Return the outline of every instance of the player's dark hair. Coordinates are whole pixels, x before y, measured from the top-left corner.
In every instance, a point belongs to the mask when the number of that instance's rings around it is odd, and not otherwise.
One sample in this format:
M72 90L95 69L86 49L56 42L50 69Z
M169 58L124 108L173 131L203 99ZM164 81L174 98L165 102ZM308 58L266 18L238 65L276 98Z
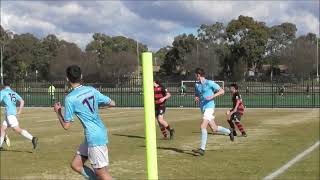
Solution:
M158 78L154 78L154 82L160 86L162 86L162 83L160 79Z
M196 74L198 74L202 77L206 76L205 75L205 71L201 68L196 68L195 73Z
M67 77L71 83L79 83L81 80L81 75L82 75L80 67L77 65L72 65L70 66L66 69L66 73Z
M4 86L10 86L12 82L10 79L6 78L7 79L4 79L3 83L4 81Z
M238 89L238 85L235 83L233 83L229 86L232 87L234 87L237 91Z

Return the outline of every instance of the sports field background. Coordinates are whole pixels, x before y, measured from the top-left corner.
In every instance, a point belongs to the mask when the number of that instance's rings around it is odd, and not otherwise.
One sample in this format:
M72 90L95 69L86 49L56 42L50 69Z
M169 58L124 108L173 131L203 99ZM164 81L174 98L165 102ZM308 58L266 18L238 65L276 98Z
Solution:
M199 127L201 116L198 109L167 109L166 119L176 130L176 138L171 141L162 139L157 128L157 139L159 174L159 179L261 179L277 169L319 140L319 109L248 109L242 121L248 133L248 138L235 137L235 142L231 142L227 136L209 134L206 153L204 157L197 157L192 155L191 150L198 147L200 142L200 132ZM80 122L76 120L69 131L63 130L57 120L52 108L26 108L19 118L21 126L25 128L33 134L39 137L39 148L33 153L31 143L10 130L8 131L12 146L5 151L0 151L0 179L82 179L68 166L78 146L83 141L83 132ZM123 109L102 109L100 113L109 131L109 147L110 171L115 179L146 179L145 144L143 109ZM303 159L290 168L276 179L319 179L319 147ZM224 113L227 109L216 109L216 120L219 125L227 126Z
M251 82L243 82L239 83L239 92L241 93L245 106L249 108L320 108L320 83L315 80L303 81L299 83ZM112 83L89 83L86 85L90 85L96 88L104 94L109 96L116 101L117 107L143 107L143 103L142 84L138 83L136 78L132 78L118 82L116 81ZM51 106L58 101L63 102L66 94L67 86L66 82L57 82L52 84L56 87L54 94L54 100L48 92L49 83L36 83L19 83L14 85L13 89L19 93L26 101L26 106L33 107L46 107ZM186 94L181 94L179 87L181 83L177 82L174 83L166 82L164 84L168 89L172 96L167 102L167 107L196 107L198 106L194 101L194 83L188 83ZM232 82L224 82L225 95L215 99L218 108L226 108L231 106L231 95L229 87ZM284 92L281 96L280 89L284 86ZM221 87L223 85L219 83Z

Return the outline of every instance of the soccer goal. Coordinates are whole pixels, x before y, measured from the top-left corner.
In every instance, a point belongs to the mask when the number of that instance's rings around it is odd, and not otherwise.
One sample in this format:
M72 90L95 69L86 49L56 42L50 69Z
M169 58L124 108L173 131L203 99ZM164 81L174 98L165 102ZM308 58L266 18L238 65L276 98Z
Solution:
M181 87L186 87L186 88L190 87L188 88L192 87L192 89L197 81L193 80L182 80L181 83ZM225 86L225 82L223 81L217 80L213 81L216 82L223 90Z

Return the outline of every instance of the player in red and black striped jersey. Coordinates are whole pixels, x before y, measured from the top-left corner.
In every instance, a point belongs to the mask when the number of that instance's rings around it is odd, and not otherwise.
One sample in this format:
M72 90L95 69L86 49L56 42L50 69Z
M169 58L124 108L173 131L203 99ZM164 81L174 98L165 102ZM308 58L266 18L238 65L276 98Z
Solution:
M237 136L237 132L236 134L234 123L236 125L240 132L241 132L242 136L247 137L247 135L242 124L240 123L241 117L244 113L244 105L241 96L238 91L238 85L236 84L231 84L230 91L231 89L232 94L232 98L233 106L231 110L227 111L227 113L226 113L228 118L227 120L230 126L233 130L234 134L234 136Z
M165 88L159 80L155 80L154 83L154 89L155 107L155 115L159 125L161 131L164 137L167 138L168 136L167 131L169 131L170 135L170 139L174 139L173 138L175 132L173 128L171 128L169 124L164 120L164 116L166 108L165 104L166 102L171 96L167 89Z

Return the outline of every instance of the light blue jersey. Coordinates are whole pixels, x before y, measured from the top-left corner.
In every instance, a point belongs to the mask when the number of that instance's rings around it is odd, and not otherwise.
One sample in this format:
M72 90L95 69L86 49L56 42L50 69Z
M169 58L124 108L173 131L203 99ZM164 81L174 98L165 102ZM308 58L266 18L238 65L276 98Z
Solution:
M6 111L6 116L12 115L16 116L17 115L17 111L16 106L17 102L22 100L21 96L12 90L11 88L7 87L6 88L0 91L0 103L4 103L4 104Z
M94 88L89 86L79 86L71 91L65 98L65 121L68 122L73 121L73 113L77 116L81 122L83 126L85 135L85 139L89 147L90 146L99 146L108 144L107 129L104 124L99 115L98 104L110 104L112 99L102 94Z
M214 100L209 100L211 101L206 100L206 97L214 95L215 92L220 90L220 86L218 84L211 80L205 80L203 83L199 82L198 81L195 85L195 95L199 97L200 99L200 108L203 113L207 108L215 108L215 104Z

